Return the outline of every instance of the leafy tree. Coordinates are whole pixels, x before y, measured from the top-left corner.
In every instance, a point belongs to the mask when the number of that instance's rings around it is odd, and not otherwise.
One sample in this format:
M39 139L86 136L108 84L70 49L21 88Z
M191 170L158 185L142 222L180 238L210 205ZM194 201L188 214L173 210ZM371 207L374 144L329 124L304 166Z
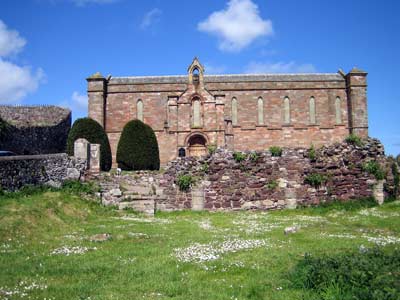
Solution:
M100 166L101 170L105 171L109 171L111 167L112 161L111 150L108 138L103 127L99 123L94 120L90 118L80 118L75 121L69 133L67 141L67 152L70 156L74 154L74 143L77 139L81 138L85 138L89 142L93 144L100 144Z
M118 144L117 155L117 162L119 167L124 170L158 170L160 166L159 149L157 139L154 132L151 127L138 120L132 120L126 124L123 130Z

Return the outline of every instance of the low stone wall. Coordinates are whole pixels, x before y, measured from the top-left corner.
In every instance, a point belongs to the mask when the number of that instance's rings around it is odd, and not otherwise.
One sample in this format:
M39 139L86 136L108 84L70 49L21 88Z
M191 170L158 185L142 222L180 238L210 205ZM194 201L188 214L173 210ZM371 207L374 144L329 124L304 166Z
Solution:
M138 172L117 176L109 174L99 178L103 188L103 203L138 209L135 201L151 198L154 203L154 209L171 211L185 209L202 210L270 209L291 208L299 206L317 204L323 201L339 200L344 201L366 197L379 196L378 202L383 202L383 181L377 181L374 176L364 170L363 165L369 161L377 161L387 172L385 187L390 190L394 182L390 172L390 164L385 156L382 144L376 139L365 139L363 146L352 145L345 142L317 149L313 158L309 149L283 149L282 156L274 158L269 151L245 153L246 159L240 162L235 161L232 151L221 149L211 156L200 159L191 157L181 158L169 163L164 172ZM177 185L177 177L188 173L196 182L187 193L180 191ZM312 186L305 179L313 174L318 174L326 180L319 186Z
M14 191L25 185L38 185L45 184L55 186L59 186L64 180L71 179L79 180L85 173L87 162L73 157L69 157L66 153L60 154L37 155L21 156L0 157L0 185L2 189Z

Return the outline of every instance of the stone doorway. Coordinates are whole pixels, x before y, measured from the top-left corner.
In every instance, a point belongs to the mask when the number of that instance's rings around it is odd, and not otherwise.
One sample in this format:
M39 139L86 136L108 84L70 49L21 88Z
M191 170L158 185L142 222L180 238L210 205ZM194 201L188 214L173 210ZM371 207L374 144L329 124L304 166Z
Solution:
M207 155L206 140L202 135L194 135L192 136L191 136L188 142L189 157L190 156L194 156L196 157L203 156Z

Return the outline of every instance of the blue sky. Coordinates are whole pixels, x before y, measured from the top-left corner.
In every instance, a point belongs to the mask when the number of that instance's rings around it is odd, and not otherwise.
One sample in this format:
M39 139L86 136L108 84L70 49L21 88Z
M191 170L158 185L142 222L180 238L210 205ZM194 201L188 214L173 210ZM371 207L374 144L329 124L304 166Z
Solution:
M291 72L336 72L340 67L347 73L354 65L368 72L368 98L370 135L383 141L387 154L400 154L400 128L399 124L400 106L400 17L400 1L356 0L317 1L313 0L230 0L175 1L93 0L1 0L0 8L0 104L46 104L67 105L73 109L73 119L86 115L86 77L99 70L104 75L111 74L115 76L184 74L194 56L198 56L206 68L206 73Z

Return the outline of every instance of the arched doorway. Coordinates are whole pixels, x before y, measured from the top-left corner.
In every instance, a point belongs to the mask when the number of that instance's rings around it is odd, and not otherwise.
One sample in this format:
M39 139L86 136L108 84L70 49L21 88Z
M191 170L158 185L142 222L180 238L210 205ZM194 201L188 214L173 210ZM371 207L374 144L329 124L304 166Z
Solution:
M189 156L196 156L194 157L204 156L207 154L207 150L206 145L207 141L206 141L205 137L199 134L195 134L189 138L188 143Z

